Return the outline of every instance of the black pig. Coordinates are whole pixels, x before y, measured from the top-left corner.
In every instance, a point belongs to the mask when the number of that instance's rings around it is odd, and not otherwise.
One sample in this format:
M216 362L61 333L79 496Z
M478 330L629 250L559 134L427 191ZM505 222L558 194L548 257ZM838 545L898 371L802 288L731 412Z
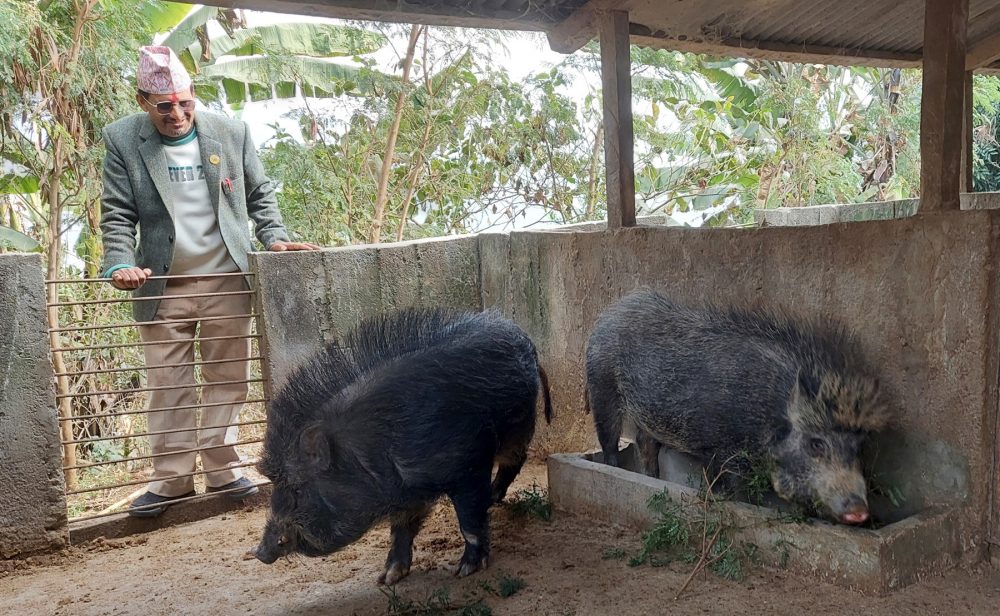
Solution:
M866 434L886 427L890 407L843 327L795 321L777 313L682 306L649 289L638 289L604 312L595 325L586 348L587 398L607 464L617 465L623 417L629 416L637 426L637 442L645 473L658 476L657 457L661 443L697 458L708 468L719 472L723 463L738 459L762 460L768 464L772 486L779 496L843 523L860 524L869 517L866 488L858 453Z
M455 508L466 547L455 572L462 577L487 566L490 551L488 507L501 500L524 463L536 423L536 402L541 385L546 419L552 421L548 385L531 340L517 325L493 312L475 313L439 310L406 310L366 320L340 342L331 343L294 373L270 405L260 471L273 482L271 514L254 555L268 565L281 556L295 552L310 556L327 555L356 541L377 522L388 517L391 524L391 547L379 583L393 584L410 573L413 540L436 498L447 494ZM491 485L491 475L495 461L499 466Z

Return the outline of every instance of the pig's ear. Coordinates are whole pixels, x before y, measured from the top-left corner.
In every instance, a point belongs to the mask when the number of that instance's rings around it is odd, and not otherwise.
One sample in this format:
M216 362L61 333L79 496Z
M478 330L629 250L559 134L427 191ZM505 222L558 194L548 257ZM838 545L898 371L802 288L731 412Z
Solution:
M307 458L315 465L320 468L327 468L330 464L330 444L323 429L323 424L318 421L307 426L303 431L300 437L300 445L301 449Z
M811 404L811 398L807 384L806 384L801 369L797 373L789 394L787 406L787 414L792 426L799 429L803 429L814 423L814 411Z
M807 389L801 369L797 373L789 395L788 403L790 410L796 409L807 403L808 397Z

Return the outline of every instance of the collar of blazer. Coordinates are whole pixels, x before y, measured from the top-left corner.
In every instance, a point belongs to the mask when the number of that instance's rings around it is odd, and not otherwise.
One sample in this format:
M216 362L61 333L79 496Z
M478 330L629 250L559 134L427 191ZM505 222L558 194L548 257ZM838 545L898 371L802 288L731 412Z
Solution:
M195 125L206 180L213 210L218 214L221 185L220 178L220 167L225 166L226 153L224 152L222 143L215 138L218 126L208 114L203 115L199 113L195 118ZM156 189L168 211L172 211L172 197L169 187L169 178L163 144L152 122L146 117L140 130L141 142L139 152Z

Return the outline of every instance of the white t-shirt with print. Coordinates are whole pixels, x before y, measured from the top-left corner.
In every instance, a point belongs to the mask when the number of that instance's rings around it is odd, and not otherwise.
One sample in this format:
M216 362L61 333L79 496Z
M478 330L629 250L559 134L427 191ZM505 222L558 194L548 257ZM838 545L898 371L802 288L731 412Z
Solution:
M175 229L175 236L173 258L169 273L173 275L190 274L225 273L238 271L238 267L230 256L222 238L216 214L211 203L208 184L205 179L197 135L188 141L173 145L164 141L172 201L168 205Z

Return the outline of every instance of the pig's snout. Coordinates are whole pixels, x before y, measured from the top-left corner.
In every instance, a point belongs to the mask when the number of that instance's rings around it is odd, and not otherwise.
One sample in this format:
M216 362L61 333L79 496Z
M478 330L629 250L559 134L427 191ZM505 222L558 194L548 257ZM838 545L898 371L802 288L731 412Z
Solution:
M268 549L262 541L258 546L252 549L253 555L261 562L268 565L274 563L278 557L277 551L272 549Z
M866 500L856 495L852 495L845 498L841 508L840 519L843 524L861 524L868 520L869 514Z
M281 555L285 553L284 546L288 541L283 537L276 542L272 538L265 535L258 546L251 550L258 560L266 565L269 565L278 559Z
M866 485L860 470L842 467L820 468L814 476L815 484L814 501L826 517L839 523L851 525L863 524L870 517L866 495L867 491Z
M859 512L857 513L850 513L846 514L842 517L842 521L846 524L861 524L865 522L868 518L868 512Z

